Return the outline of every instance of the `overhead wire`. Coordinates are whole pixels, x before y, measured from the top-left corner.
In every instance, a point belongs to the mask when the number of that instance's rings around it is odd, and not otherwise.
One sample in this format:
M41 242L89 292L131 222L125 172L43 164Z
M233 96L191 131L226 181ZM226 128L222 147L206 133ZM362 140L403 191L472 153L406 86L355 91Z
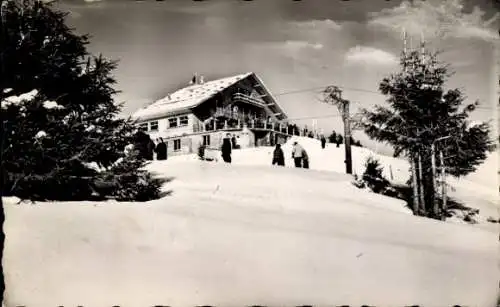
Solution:
M286 91L274 94L271 96L276 97L296 94L312 92L315 92L320 95L321 91L319 90L323 90L329 86L333 85L331 84L328 85L320 86L302 89ZM335 86L343 90L350 91L361 92L373 94L386 97L387 96L377 91L365 89L353 87L341 86ZM171 103L181 102L193 99L192 97L188 97L190 98L179 99L169 102L165 102L157 104L155 103L149 104L149 106L158 106ZM498 109L495 107L490 107L479 105L475 106L475 110L486 111L494 111ZM356 101L350 101L351 103L356 104L363 104L362 102ZM160 99L157 101L164 100Z

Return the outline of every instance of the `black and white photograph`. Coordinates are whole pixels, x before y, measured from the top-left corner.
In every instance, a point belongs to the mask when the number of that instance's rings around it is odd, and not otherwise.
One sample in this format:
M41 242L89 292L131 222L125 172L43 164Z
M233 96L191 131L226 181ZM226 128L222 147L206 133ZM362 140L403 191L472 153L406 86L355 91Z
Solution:
M499 166L500 82L500 1L489 0L0 0L0 111L2 123L0 145L3 247L2 259L3 285L2 307L98 307L369 306L500 307L500 170Z

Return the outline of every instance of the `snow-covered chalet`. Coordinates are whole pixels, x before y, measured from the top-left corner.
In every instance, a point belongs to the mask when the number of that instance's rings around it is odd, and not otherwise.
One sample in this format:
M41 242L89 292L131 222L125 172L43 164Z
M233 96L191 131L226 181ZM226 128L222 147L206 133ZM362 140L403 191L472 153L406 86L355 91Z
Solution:
M225 135L230 134L235 148L242 148L269 145L285 141L287 137L287 116L260 79L254 72L205 82L202 76L194 76L189 86L178 90L155 102L139 110L132 115L139 127L150 135L153 141L160 137L167 143L169 155L195 153L201 144L214 149L219 149Z

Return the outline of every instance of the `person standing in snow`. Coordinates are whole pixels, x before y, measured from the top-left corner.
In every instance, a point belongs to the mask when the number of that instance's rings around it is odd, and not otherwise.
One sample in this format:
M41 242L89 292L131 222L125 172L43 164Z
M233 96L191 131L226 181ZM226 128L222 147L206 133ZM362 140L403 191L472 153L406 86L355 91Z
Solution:
M302 167L308 169L309 167L309 159L306 151L304 150L306 149L302 149Z
M200 141L198 149L198 156L200 160L205 160L205 152L206 146L201 143Z
M304 151L302 147L298 142L294 142L293 144L292 155L292 159L294 159L295 167L299 167L298 168L302 167L302 161L303 153Z
M223 140L223 142L221 148L222 156L223 160L227 163L231 163L231 152L232 146L229 132Z
M337 146L336 145L337 149L340 145L341 144L343 143L343 137L339 134L338 133L336 140L336 144Z
M164 142L162 138L159 138L159 142L156 147L155 150L155 151L157 155L157 160L166 160L167 158L167 144L165 143Z
M326 145L326 139L324 135L321 135L320 141L321 139L321 145L322 149L325 149Z
M147 155L146 159L151 161L154 160L154 153L156 146L153 140L149 139L149 141L147 145Z
M232 135L231 140L232 148L235 149L237 148L237 144L236 137L233 133L233 137Z
M278 164L276 165L280 166L284 166L285 165L284 158L284 154L281 148L281 145L277 143L273 153L273 158L272 165Z
M135 148L138 152L140 158L148 160L150 156L148 150L149 144L152 142L154 143L151 139L149 135L145 133L142 129L139 129L135 135L134 146L134 150ZM151 152L151 159L149 160L153 160L152 159L153 154Z

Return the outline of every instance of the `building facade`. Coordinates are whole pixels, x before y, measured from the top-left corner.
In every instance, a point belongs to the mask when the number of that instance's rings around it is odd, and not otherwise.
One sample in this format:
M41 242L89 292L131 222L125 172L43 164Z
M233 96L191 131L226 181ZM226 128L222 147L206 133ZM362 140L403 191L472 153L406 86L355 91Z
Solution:
M236 76L205 82L202 77L195 76L188 87L183 88L137 111L132 116L138 126L148 133L153 140L161 137L167 143L168 155L195 153L201 144L210 149L219 149L225 136L230 133L234 148L245 148L259 146L273 145L277 142L284 143L291 133L285 113L277 103L258 76L254 72Z

